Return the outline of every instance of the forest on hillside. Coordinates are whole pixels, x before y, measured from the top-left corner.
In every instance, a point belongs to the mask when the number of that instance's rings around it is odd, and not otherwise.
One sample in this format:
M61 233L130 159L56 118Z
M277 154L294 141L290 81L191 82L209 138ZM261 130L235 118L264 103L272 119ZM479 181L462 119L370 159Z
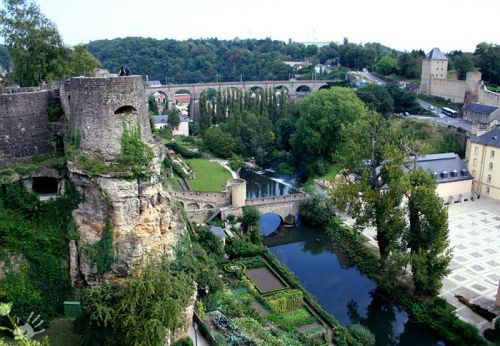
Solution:
M168 82L181 83L220 81L251 80L270 80L289 79L295 71L283 61L309 61L312 67L298 72L305 78L310 78L314 63L337 65L354 69L371 68L377 59L384 54L396 54L396 51L377 43L370 43L363 45L349 43L346 38L342 44L332 43L321 48L290 41L286 42L268 39L222 40L214 39L191 39L183 41L169 39L159 40L150 38L130 37L110 40L91 41L87 48L109 71L117 71L121 65L128 65L135 74L148 75L150 80L159 80L164 84L168 76ZM321 77L326 78L335 78L335 74Z

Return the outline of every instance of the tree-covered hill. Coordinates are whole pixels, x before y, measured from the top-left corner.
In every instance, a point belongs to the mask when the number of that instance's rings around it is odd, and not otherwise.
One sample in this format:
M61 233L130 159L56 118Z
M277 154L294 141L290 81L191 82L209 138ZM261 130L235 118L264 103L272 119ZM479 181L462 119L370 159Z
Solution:
M168 39L160 40L149 38L129 37L110 40L93 41L89 43L88 50L101 61L102 65L111 71L117 71L121 65L128 65L134 73L144 75L148 74L150 79L160 80L163 84L168 76L168 82L176 83L193 82L224 81L247 80L265 80L288 79L293 69L283 61L308 61L312 63L323 63L340 64L346 67L360 69L364 67L371 68L379 55L395 51L378 43L362 45L350 43L346 40L341 44L332 43L320 49L291 41L287 42L268 39L222 40L214 39L191 39L183 41ZM305 70L300 73L310 74L311 70Z

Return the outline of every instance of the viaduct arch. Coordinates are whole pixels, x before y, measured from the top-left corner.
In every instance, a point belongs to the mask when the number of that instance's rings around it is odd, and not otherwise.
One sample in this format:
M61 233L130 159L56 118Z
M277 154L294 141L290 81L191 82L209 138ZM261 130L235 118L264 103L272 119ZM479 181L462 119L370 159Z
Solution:
M165 94L168 100L173 100L176 93L180 91L187 91L190 95L190 118L197 119L199 115L199 106L198 102L201 92L207 92L212 89L219 92L224 89L229 88L233 88L244 91L259 89L266 90L266 89L277 90L284 88L287 92L287 97L294 99L305 95L301 90L310 90L311 93L322 89L329 88L329 82L333 82L333 80L298 80L292 81L288 80L282 81L277 80L273 81L255 81L233 82L205 83L179 84L174 84L149 86L145 88L146 98L150 95L156 92Z

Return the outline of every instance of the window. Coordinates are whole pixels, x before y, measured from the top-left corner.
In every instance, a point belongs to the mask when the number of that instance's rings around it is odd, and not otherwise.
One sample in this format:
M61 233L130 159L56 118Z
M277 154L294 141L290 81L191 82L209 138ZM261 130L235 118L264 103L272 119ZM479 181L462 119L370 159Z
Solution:
M495 157L495 151L493 150L491 150L490 157L493 158Z
M473 162L473 166L476 166L477 164L477 159L474 159Z
M493 163L490 162L489 165L489 170L493 170Z
M476 173L476 172L474 169L472 172L472 176L475 177Z
M488 175L487 178L487 182L490 183L491 183L491 175Z
M486 187L486 194L489 194L490 192L490 188L488 187Z
M480 148L476 147L474 149L474 154L478 154L478 149Z

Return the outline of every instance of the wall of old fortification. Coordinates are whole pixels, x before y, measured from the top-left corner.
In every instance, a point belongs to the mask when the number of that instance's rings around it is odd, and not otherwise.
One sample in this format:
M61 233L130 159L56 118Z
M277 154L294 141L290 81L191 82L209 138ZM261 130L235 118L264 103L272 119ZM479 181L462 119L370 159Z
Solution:
M49 91L18 92L5 94L0 94L0 166L4 165L11 164L17 161L24 161L29 160L34 154L44 154L48 152L48 143L49 139L48 120Z
M457 103L463 103L464 101L466 84L465 81L445 79L432 79L430 85L430 94L436 96L451 100Z
M478 89L478 102L484 104L492 105L496 106L500 106L500 95L499 93L495 93L491 91L487 90L483 83L482 82Z
M69 115L72 131L79 134L81 142L81 148L88 152L98 153L101 159L112 161L121 153L120 139L123 132L124 123L140 124L143 141L151 143L153 140L147 112L147 105L144 95L144 85L140 76L128 76L124 77L99 77L93 78L77 77L66 80L61 91L61 98L65 113Z

